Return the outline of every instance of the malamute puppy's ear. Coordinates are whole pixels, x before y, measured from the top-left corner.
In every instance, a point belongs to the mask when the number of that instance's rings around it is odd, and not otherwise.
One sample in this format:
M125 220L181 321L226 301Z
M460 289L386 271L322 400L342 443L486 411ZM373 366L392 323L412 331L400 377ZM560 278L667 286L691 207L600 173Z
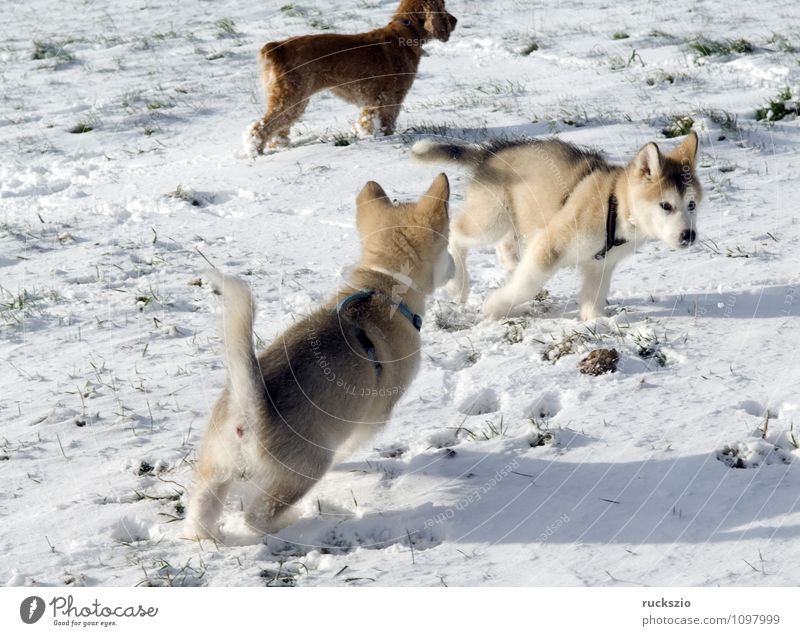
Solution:
M650 142L641 148L632 162L635 169L635 174L648 181L657 181L661 176L662 155L656 143Z
M691 131L680 145L679 145L669 153L670 157L682 164L687 164L693 167L696 167L697 154L699 143L698 135L695 131Z

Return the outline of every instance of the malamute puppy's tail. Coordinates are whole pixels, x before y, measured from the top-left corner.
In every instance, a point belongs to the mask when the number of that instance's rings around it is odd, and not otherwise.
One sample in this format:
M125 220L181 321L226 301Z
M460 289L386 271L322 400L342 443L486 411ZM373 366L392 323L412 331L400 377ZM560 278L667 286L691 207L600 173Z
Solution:
M488 152L484 146L453 143L437 143L429 139L424 139L415 143L411 150L413 156L422 162L448 162L460 164L465 164L476 167L482 163Z
M253 324L256 310L249 286L239 278L222 274L215 270L208 270L205 275L211 284L214 293L221 295L223 302L223 336L228 367L231 404L236 406L244 417L246 423L254 423L264 416L265 405L265 390L253 344Z

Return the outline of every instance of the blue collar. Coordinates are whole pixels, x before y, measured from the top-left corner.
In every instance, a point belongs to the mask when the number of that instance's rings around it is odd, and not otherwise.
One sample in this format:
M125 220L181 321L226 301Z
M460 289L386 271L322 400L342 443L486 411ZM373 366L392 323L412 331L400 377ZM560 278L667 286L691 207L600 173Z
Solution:
M377 294L385 297L390 303L394 305L401 314L407 318L417 331L421 331L422 321L422 317L414 313L404 302L396 302L383 293L373 289L363 289L344 298L337 304L336 309L337 315L351 303L355 301L366 300L371 298Z

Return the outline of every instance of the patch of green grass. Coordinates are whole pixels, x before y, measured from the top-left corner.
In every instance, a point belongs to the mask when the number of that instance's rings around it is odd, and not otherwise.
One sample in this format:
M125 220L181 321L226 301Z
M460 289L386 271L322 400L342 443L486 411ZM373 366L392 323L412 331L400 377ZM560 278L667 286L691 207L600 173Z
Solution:
M50 59L55 58L65 62L69 62L75 60L74 56L64 49L64 43L40 41L33 41L34 49L31 59L38 60Z
M555 444L555 435L549 428L548 421L537 421L534 417L530 417L529 419L531 430L528 436L528 442L531 447L535 447L549 445Z
M503 322L505 329L503 336L504 340L510 344L516 344L523 341L525 329L528 327L528 321L525 319L519 318L517 319L510 319Z
M779 51L787 53L795 53L798 49L789 42L788 38L778 33L773 33L766 41L767 44L775 45Z
M234 37L238 37L239 33L233 20L229 18L224 18L215 22L215 38L220 39Z
M56 64L56 68L67 65L75 61L76 57L65 49L66 42L54 42L35 40L33 44L34 49L32 55L32 60L53 60Z
M638 331L631 333L631 337L637 348L637 353L642 359L653 360L659 367L664 367L668 361L666 355L660 348L661 343L657 335L653 332L644 332Z
M155 40L162 41L168 39L174 39L180 36L173 30L165 32L154 32L151 37Z
M685 136L691 131L694 124L694 119L688 115L673 115L668 118L667 123L661 132L665 137L670 138Z
M771 122L783 119L789 115L796 115L800 114L800 110L798 106L798 101L793 96L790 88L784 87L775 97L771 98L766 106L756 109L755 117L759 121L766 121Z
M698 57L706 57L716 55L730 55L734 53L747 54L754 52L755 48L751 42L743 38L720 40L713 40L701 37L694 40L689 43L689 49L695 53Z
M574 331L569 334L563 334L561 341L554 338L552 342L548 344L542 354L542 360L554 364L563 357L575 353L579 346L591 339L591 334Z
M709 118L714 123L719 126L721 130L729 132L738 132L740 129L736 115L727 111L720 109L703 109L702 114Z
M539 50L540 47L536 40L531 39L529 43L524 46L520 51L520 56L528 56L532 53Z
M450 303L437 302L437 307L434 313L434 323L438 329L446 331L459 331L468 329L472 326L465 318L460 310Z
M612 39L615 40L620 40L627 39L631 36L626 32L622 31L617 31L612 34Z
M521 82L514 80L507 79L505 80L492 80L485 84L478 85L475 90L484 94L496 96L515 96L524 95L527 91L525 85Z
M333 145L337 147L345 147L350 145L357 141L357 136L351 133L336 133L333 137Z
M485 427L478 431L472 431L463 426L459 428L464 431L470 441L488 441L495 438L507 436L509 428L508 424L504 423L504 419L502 415L497 423L490 420L485 420Z
M330 30L334 26L324 16L323 12L315 8L309 9L289 3L280 7L280 11L289 17L303 17L309 25L313 28L321 30Z

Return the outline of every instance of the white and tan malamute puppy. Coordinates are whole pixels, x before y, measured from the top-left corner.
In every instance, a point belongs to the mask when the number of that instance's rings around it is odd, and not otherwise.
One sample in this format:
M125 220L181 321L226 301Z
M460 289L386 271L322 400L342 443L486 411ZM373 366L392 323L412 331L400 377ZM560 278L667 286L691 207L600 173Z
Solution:
M447 287L452 298L464 303L470 291L465 261L469 247L494 244L509 276L505 286L491 293L484 305L485 316L496 319L507 315L516 307L531 300L559 267L577 266L581 272L580 318L587 321L603 315L613 270L619 261L648 239L660 239L674 247L686 248L697 239L695 213L703 192L695 173L698 139L694 132L668 154L662 154L655 143L647 143L626 167L611 165L599 154L556 139L497 142L477 146L439 143L423 140L414 145L412 153L423 161L449 161L471 167L474 175L467 191L465 208L454 221L450 236L450 251L455 260L455 275Z
M214 273L208 277L222 298L225 348L229 377L227 385L214 407L196 466L183 536L193 538L219 538L218 522L229 487L237 478L251 481L260 493L245 510L246 523L257 532L273 531L284 525L283 514L312 488L346 449L378 430L414 377L419 361L420 335L426 295L452 277L453 264L447 250L449 183L441 173L418 203L393 204L379 185L370 181L358 195L356 220L362 243L362 257L346 285L323 306L292 326L257 356L253 344L254 307L248 285L237 278Z

